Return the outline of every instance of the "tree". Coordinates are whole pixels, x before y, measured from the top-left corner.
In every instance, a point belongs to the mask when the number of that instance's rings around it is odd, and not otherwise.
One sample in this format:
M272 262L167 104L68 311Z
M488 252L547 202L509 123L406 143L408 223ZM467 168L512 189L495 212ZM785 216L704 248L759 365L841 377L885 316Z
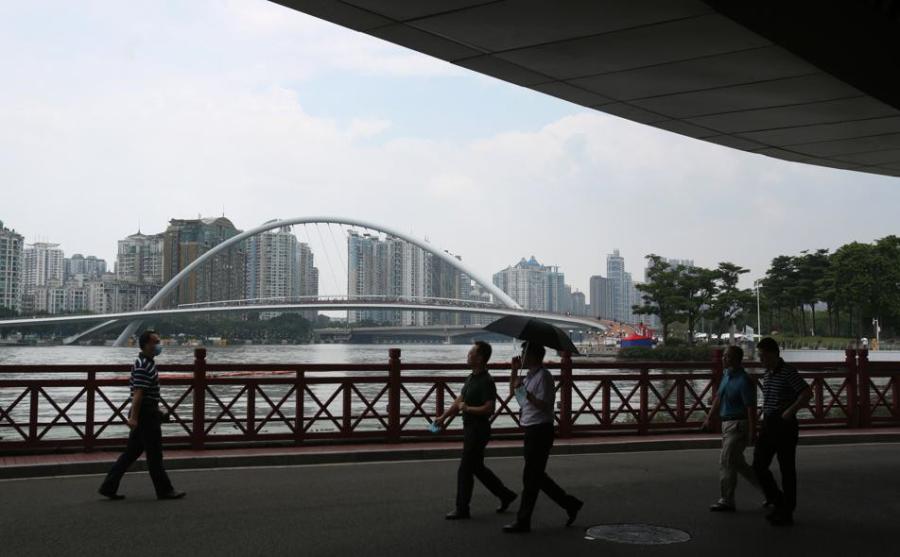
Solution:
M749 269L744 268L729 262L721 262L714 272L716 285L715 290L715 295L706 314L716 323L717 332L722 333L726 325L730 330L730 326L753 306L753 295L750 290L737 288L741 275L748 273Z
M710 305L716 294L716 271L696 266L685 267L677 266L676 291L681 301L678 315L686 323L688 331L688 342L693 345L697 322L708 310Z
M682 302L677 289L679 270L673 267L659 256L654 254L645 256L648 261L647 274L647 282L635 286L642 294L643 304L632 306L634 313L644 315L658 315L661 324L663 341L668 338L670 325L678 320Z

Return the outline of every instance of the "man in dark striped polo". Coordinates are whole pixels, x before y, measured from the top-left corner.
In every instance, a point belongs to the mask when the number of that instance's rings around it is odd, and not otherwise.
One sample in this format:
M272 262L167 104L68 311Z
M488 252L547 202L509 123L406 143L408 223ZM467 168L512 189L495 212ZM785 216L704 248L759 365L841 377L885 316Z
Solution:
M811 389L795 369L781 359L779 346L775 340L767 337L762 339L757 345L761 361L767 370L763 380L763 418L759 437L754 450L753 467L767 500L775 503L775 510L766 517L774 526L785 526L793 524L793 515L796 505L797 492L796 451L798 436L798 425L796 413L807 405L812 395ZM783 488L779 490L773 475L769 468L772 460L777 454Z
M184 492L175 491L163 466L161 425L162 414L159 408L160 398L159 378L154 359L161 351L159 335L154 330L146 330L139 337L140 352L133 365L129 382L131 391L131 405L127 422L131 431L126 448L111 468L99 490L100 494L112 500L124 499L123 495L118 494L118 487L123 476L130 466L146 451L147 465L158 499L177 499L185 496Z

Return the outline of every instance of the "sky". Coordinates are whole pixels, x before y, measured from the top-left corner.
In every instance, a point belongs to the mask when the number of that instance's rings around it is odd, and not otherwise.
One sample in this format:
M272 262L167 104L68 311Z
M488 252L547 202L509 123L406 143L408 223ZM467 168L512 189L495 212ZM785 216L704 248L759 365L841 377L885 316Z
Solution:
M751 269L745 282L764 273L772 257L899 233L900 179L785 162L718 146L607 115L491 78L262 0L24 2L0 1L0 220L32 241L56 241L67 252L115 259L116 241L136 231L163 232L170 218L226 215L242 230L275 218L330 215L368 220L410 233L459 255L484 278L526 256L560 268L574 287L586 292L590 275L606 273L606 254L619 248L633 277L641 279L647 253L692 260L707 267L727 260ZM321 273L324 284L342 273L337 262ZM334 283L320 286L322 293L339 288Z

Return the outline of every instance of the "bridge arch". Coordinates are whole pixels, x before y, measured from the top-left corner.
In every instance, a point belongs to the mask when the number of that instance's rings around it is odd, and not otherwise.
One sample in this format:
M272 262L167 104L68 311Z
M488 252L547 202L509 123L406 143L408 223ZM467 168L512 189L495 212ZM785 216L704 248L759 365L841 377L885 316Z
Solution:
M363 220L350 218L329 216L312 216L272 220L236 235L218 244L197 258L169 280L143 307L144 311L151 310L174 289L187 279L188 275L203 263L222 251L249 238L270 230L288 226L308 224L335 224L365 228L386 234L408 242L439 258L467 276L489 292L505 307L518 310L523 309L512 298L491 282L483 279L466 265L446 252L427 242L389 227ZM123 346L140 325L140 321L132 321L115 341L115 346ZM108 326L113 322L107 322L66 340L71 343L95 330Z

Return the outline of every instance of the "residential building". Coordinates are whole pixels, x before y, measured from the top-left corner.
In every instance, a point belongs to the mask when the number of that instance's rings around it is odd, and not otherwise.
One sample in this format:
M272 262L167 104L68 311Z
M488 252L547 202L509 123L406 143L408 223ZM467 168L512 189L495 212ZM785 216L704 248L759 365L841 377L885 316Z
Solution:
M6 228L0 220L0 308L17 312L21 311L22 297L24 285L24 237L14 230Z

